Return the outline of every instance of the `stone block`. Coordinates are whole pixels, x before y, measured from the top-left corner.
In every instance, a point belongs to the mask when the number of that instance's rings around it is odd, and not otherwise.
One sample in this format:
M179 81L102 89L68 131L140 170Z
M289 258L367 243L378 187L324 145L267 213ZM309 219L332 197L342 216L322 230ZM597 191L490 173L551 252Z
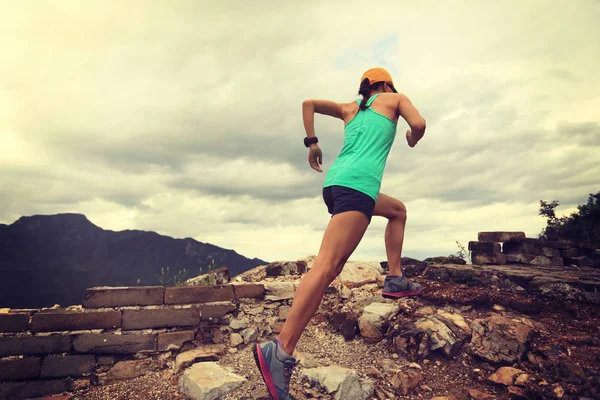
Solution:
M131 360L118 362L109 370L107 374L101 377L100 383L104 384L123 379L129 379L144 375L144 373L150 369L151 365L151 359L142 359L140 360Z
M235 297L236 299L245 298L255 298L264 299L265 291L265 287L261 284L241 284L237 285L234 285Z
M31 398L35 398L68 391L68 379L62 379L60 380L52 380L32 381L22 382L0 383L0 399Z
M219 303L209 303L200 305L201 313L201 320L218 319L223 318L226 314L235 310L236 308L234 304L230 302L223 302Z
M514 254L506 254L506 259L508 263L517 263L533 265L546 266L553 266L553 261L549 258L544 256L518 253Z
M30 331L35 332L66 331L100 329L108 329L119 328L121 325L121 311L117 310L98 310L86 311L56 310L40 311L33 315L31 320Z
M83 334L76 337L73 342L73 346L76 351L82 353L117 354L136 353L145 350L156 351L157 347L157 334L139 334L121 335L104 333L102 334Z
M68 352L71 350L71 340L69 336L63 335L53 335L49 336L34 336L12 337L8 336L0 337L0 356L21 355L27 355L44 354Z
M40 358L36 357L27 357L29 358L9 359L0 359L0 381L11 380L16 380L36 378L40 376Z
M183 331L177 331L162 333L158 333L158 351L162 351L175 350L179 349L186 341L190 341L194 340L195 330L185 330Z
M26 313L10 313L8 314L0 314L0 332L18 332L27 331L29 323L30 315Z
M95 355L68 355L66 356L48 356L44 358L41 371L41 377L46 378L53 377L53 378L70 376L75 377L82 376L91 373L96 364Z
M473 251L485 253L496 253L501 251L501 247L499 243L491 241L482 242L470 241L468 245L469 251Z
M83 307L88 308L116 307L125 306L138 306L159 305L163 304L165 288L161 286L143 286L141 287L99 287L87 289L84 295Z
M150 328L172 327L191 326L197 326L200 321L200 310L198 307L184 308L167 308L158 308L131 310L123 310L122 330L136 330Z
M165 304L187 304L202 303L222 301L233 301L235 297L234 296L233 285L217 285L213 286L202 286L180 287L167 287L165 291Z
M506 242L514 238L518 239L522 239L526 238L525 233L523 232L478 232L478 241L483 242L487 241L500 242Z
M571 248L567 249L563 249L561 252L561 256L565 258L573 258L578 257L583 255L580 249L574 248Z
M506 258L505 254L501 253L489 253L471 252L471 259L474 264L494 264L499 265L506 264Z
M503 253L508 254L514 254L519 253L533 255L543 255L542 247L533 243L524 241L519 242L517 241L509 241L504 243L502 249Z
M541 251L542 255L543 255L550 258L556 258L561 257L561 254L559 250L557 249L552 248L548 247L541 247Z

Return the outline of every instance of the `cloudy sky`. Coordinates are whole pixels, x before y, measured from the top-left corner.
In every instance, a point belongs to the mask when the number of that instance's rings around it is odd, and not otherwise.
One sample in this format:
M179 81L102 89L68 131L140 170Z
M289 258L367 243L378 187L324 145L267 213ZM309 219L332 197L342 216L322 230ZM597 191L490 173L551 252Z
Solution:
M408 96L428 122L426 137L412 150L405 144L405 121L398 124L398 137L389 157L381 191L404 201L409 211L404 255L419 258L456 252L456 240L465 245L485 230L521 230L534 238L545 224L538 214L540 200L561 200L560 212L568 213L600 189L600 0L562 1L378 1L378 9L364 1L251 2L247 1L41 1L1 2L0 12L0 222L10 224L23 215L77 212L107 230L144 229L175 237L191 237L264 260L293 259L316 253L330 217L320 195L323 181L343 142L343 122L317 115L316 130L324 156L323 175L309 168L303 143L301 101L314 98L346 102L356 99L361 74L376 65L389 69L399 90ZM383 236L387 220L376 217L352 258L386 260Z

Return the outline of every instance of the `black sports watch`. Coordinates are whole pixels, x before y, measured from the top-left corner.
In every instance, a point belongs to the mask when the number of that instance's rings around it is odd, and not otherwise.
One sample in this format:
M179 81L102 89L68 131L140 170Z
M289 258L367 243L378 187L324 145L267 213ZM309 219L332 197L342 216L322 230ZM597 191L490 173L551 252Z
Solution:
M304 144L306 147L310 147L311 144L315 144L318 143L318 139L316 136L311 138L307 137L304 138Z

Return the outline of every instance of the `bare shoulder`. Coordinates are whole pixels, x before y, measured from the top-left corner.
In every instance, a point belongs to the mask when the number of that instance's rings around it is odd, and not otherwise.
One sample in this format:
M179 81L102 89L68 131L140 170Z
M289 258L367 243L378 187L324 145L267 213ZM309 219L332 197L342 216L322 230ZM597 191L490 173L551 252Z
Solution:
M348 116L353 116L357 113L356 112L359 107L358 103L355 101L351 101L353 102L343 103L340 104L342 112L343 118L345 120L346 120Z

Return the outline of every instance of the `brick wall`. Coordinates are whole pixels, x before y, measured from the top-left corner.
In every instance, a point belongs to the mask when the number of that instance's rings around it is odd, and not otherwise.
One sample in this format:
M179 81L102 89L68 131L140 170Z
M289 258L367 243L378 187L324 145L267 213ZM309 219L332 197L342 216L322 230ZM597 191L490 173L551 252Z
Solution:
M259 284L225 284L213 286L170 287L104 287L87 289L82 306L76 307L35 310L5 310L0 315L0 398L18 398L39 397L74 389L81 385L106 382L115 379L131 377L152 366L154 355L184 348L187 342L198 341L202 342L213 341L221 326L223 317L237 310L241 301L264 300L265 288Z

